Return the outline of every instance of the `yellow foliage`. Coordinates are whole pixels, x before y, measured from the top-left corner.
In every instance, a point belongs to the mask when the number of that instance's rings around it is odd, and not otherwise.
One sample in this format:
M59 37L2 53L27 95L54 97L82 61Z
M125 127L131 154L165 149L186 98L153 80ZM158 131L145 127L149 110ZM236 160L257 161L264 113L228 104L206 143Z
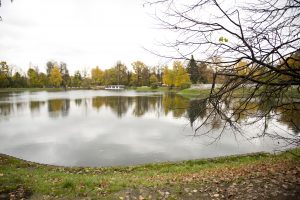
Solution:
M62 76L58 67L56 66L54 66L54 67L51 71L49 79L51 84L56 87L59 87L61 85L63 78L62 80Z
M191 83L189 75L185 69L183 65L180 61L174 61L173 66L173 70L168 69L168 67L165 67L164 69L163 80L164 84L168 84L166 85L171 86L180 87L189 86Z
M91 70L92 80L94 84L101 85L104 83L104 73L97 65L96 68L94 68Z

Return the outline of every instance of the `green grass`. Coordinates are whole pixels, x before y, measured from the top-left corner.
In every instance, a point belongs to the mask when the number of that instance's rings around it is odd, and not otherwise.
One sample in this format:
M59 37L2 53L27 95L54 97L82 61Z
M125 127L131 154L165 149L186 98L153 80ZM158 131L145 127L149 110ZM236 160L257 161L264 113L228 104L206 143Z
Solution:
M153 88L146 86L140 86L142 87L138 87L134 89L138 92L155 92L159 91L166 92L174 92L179 90L175 89L170 89L167 87L163 87Z
M265 153L258 153L250 155L221 157L213 159L206 159L177 162L155 163L137 166L119 167L96 168L84 167L60 167L43 165L25 161L12 157L0 154L0 193L16 190L21 185L35 195L49 195L53 197L58 197L71 198L89 196L95 198L101 196L109 197L113 198L118 192L128 188L163 187L169 184L170 180L174 180L175 187L180 187L180 177L195 173L205 173L212 170L221 170L229 168L241 168L250 164L252 165L261 164L267 162L275 163L287 160L294 160L297 158L290 153L285 152L281 154L276 155ZM293 154L300 155L300 148L292 150Z
M184 97L189 98L204 98L208 97L210 93L210 89L196 89L186 88L188 89L184 89L176 93ZM252 89L250 88L239 88L235 90L233 94L235 98L241 98L247 95L251 94ZM300 92L296 89L291 88L284 94L291 98L300 98ZM258 92L263 92L263 89L259 89Z
M178 94L184 97L189 98L201 97L202 98L208 97L208 96L210 93L210 89L205 89L205 90L203 89L199 90L201 89L196 89L186 88L188 89L184 89L178 92Z

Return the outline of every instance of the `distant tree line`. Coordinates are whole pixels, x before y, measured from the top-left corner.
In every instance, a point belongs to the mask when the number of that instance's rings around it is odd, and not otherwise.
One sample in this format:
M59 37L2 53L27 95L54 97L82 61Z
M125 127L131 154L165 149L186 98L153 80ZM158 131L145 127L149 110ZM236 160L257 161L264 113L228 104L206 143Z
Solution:
M85 88L108 85L121 85L137 87L144 86L157 87L163 85L170 87L188 88L193 83L211 83L213 80L214 69L204 63L196 63L193 56L185 67L181 61L174 61L172 68L171 70L168 66L158 66L150 67L141 61L136 61L132 63L132 70L129 70L126 65L118 61L116 65L108 69L103 70L99 67L92 68L90 75L86 69L82 71L75 71L74 75L70 75L66 63L62 62L50 61L46 63L46 73L40 71L37 66L30 66L25 74L18 71L13 72L13 68L8 65L5 61L0 62L0 88L24 88L28 87L33 88L43 88L62 87L60 88L74 87L78 88L81 87Z

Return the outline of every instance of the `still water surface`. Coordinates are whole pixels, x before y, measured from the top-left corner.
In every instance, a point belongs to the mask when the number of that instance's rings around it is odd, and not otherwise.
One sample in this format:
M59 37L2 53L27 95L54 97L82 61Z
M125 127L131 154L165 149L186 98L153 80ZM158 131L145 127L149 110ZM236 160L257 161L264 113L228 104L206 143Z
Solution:
M197 116L191 108L191 105L197 105L197 101L190 101L178 95L158 93L144 93L132 91L109 91L77 90L79 91L55 92L38 92L4 93L0 94L0 152L27 160L42 163L67 166L110 166L139 164L152 162L173 161L212 157L261 151L272 151L279 147L277 143L269 138L250 140L233 133L231 129L225 130L220 140L211 144L214 136L218 134L222 127L217 121L212 127L205 127L197 132L198 134L212 128L213 132L209 136L194 137L194 129L191 122L198 116L198 124L208 114L204 112ZM257 124L244 129L246 135L254 135L262 128ZM284 132L289 129L287 125L274 121L273 126Z

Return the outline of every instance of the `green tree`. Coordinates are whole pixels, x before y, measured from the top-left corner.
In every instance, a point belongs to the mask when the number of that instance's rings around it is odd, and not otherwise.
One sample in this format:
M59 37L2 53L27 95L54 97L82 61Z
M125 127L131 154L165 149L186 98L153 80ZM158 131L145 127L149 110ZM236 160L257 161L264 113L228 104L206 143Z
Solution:
M51 85L55 87L59 87L61 84L63 80L62 76L58 67L56 66L55 65L50 74L49 80Z
M149 67L148 67L145 65L144 65L141 72L141 82L143 86L149 86L150 84L150 72Z
M41 87L45 87L49 85L48 80L48 78L46 74L44 73L40 73L38 74L39 86Z
M76 70L78 71L75 71L74 76L71 77L71 86L74 87L79 87L81 86L82 78L80 71Z
M48 61L46 64L46 72L48 77L50 77L51 72L54 67L54 66L58 66L58 63L55 61Z
M194 84L195 84L199 81L200 75L199 77L199 72L197 64L193 56L194 55L192 55L190 60L187 66L187 72L189 73L191 82Z
M61 62L59 68L62 78L62 80L61 85L66 89L67 87L70 83L70 77L69 72L67 68L67 64L63 62Z
M212 83L213 81L213 73L214 73L212 69L207 66L209 65L205 64L207 63L201 62L198 64L199 78L199 82L204 83Z
M142 78L147 76L146 71L147 70L143 70L147 67L146 66L143 62L139 61L134 61L136 62L132 63L133 71L134 74L136 74L135 79L136 77L136 81L132 81L136 83L135 85L138 86L142 86L145 81L142 81ZM143 72L143 76L142 74Z
M129 84L128 79L128 71L126 65L123 64L119 61L118 61L115 67L113 68L115 68L115 72L117 77L117 84L126 85L128 85Z
M158 83L158 79L155 74L152 74L150 77L150 85L152 86L156 85L156 87Z
M39 72L38 67L34 67L33 69L32 67L28 69L27 73L28 79L28 83L29 87L41 87L41 85L39 77Z
M1 61L3 62L0 62L0 87L5 88L5 87L9 87L11 85L10 76L10 72L9 67L5 61Z
M118 84L118 77L117 72L115 68L109 68L111 69L106 69L104 72L104 77L105 85L114 85Z

